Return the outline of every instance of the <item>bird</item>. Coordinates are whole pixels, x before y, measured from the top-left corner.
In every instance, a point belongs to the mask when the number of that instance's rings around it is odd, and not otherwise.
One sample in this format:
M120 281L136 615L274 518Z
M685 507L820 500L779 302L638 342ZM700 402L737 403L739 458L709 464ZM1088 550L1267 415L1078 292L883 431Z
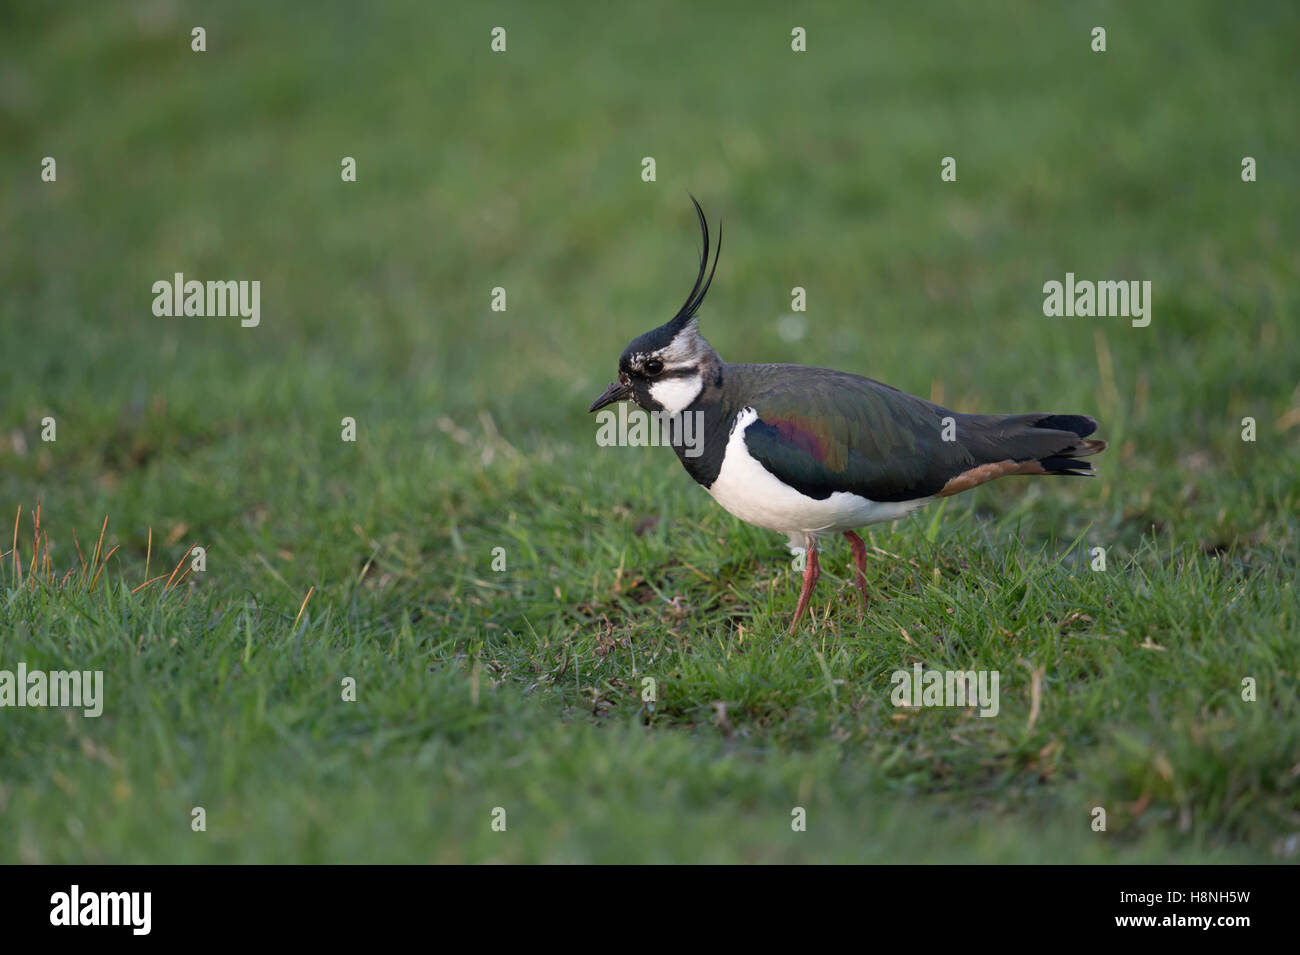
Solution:
M1080 460L1105 450L1107 442L1088 438L1099 426L1088 414L960 414L877 381L851 373L794 364L732 364L724 361L700 334L698 312L713 281L721 251L721 223L711 268L709 224L698 201L691 196L703 238L698 275L683 305L670 320L630 341L618 361L618 377L590 406L589 413L626 400L670 422L691 414L700 439L693 453L680 441L670 442L685 469L726 511L744 522L787 535L791 553L804 553L802 586L788 634L795 635L820 575L818 552L821 541L841 533L850 544L856 572L860 616L868 602L865 567L866 549L857 528L898 519L926 505L1007 475L1095 476L1091 462Z

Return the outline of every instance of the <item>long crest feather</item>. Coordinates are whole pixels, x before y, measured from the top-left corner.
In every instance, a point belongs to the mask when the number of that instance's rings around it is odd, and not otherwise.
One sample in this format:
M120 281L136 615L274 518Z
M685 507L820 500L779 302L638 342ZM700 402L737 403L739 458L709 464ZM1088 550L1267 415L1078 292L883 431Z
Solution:
M719 222L717 247L714 253L712 268L709 268L710 238L707 220L699 203L692 194L691 199L698 217L703 237L703 246L697 278L684 304L667 324L674 331L684 327L695 315L706 295L716 270L721 248L721 226Z

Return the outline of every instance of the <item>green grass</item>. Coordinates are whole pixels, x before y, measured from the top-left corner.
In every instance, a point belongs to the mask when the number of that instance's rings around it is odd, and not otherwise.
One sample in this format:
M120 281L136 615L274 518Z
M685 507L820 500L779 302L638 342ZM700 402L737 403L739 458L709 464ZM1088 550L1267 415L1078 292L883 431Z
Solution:
M1300 172L1294 107L1296 12L1290 4L864 5L636 5L613 14L578 5L498 4L455 10L422 5L148 3L8 6L0 19L0 514L22 514L0 572L0 669L103 669L107 701L99 719L58 709L0 708L0 862L380 861L1269 861L1293 858L1300 825L1300 622L1295 589L1300 502ZM785 637L799 582L781 538L730 519L662 448L598 448L586 409L629 339L666 319L685 296L696 265L688 190L725 221L726 241L701 328L726 359L827 365L871 376L961 410L1091 412L1110 444L1095 481L1006 479L869 533L871 604L859 620L846 545L829 547L809 628ZM262 281L262 323L153 317L150 284L173 274ZM1064 275L1153 281L1153 323L1043 317L1041 287ZM890 673L925 667L1001 672L1001 712L892 706ZM791 343L777 333L793 285L808 288L807 336ZM207 549L207 568L163 589L168 575L195 540ZM34 576L32 508L40 501L42 545ZM489 29L507 27L508 53L489 52ZM789 52L792 26L808 28L808 53ZM1107 26L1108 53L1088 50L1092 26ZM189 52L193 25L207 27L208 53ZM958 158L958 182L939 181L940 158ZM345 155L358 158L358 183L338 179ZM57 157L58 182L38 180L45 155ZM656 157L658 182L640 181L641 157ZM1240 181L1244 155L1258 159L1258 182ZM489 310L493 287L508 289L509 311ZM339 440L344 415L358 421L356 444ZM807 832L791 831L793 807L807 808Z

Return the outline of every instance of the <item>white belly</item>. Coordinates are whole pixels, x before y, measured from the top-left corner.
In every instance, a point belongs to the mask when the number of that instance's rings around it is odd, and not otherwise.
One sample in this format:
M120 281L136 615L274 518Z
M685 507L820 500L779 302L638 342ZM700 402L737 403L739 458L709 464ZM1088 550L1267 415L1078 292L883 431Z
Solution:
M744 441L744 431L759 417L753 409L747 408L740 413L730 434L722 467L716 480L707 490L724 509L743 521L789 535L792 548L803 547L803 538L841 532L870 524L895 520L929 502L931 498L902 502L877 502L849 492L834 492L827 499L817 500L783 484L750 455Z

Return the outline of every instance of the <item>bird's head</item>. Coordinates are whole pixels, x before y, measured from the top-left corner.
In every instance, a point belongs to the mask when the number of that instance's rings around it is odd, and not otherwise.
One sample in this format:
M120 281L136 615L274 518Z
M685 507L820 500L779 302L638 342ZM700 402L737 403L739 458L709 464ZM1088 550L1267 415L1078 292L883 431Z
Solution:
M699 333L696 313L706 294L716 269L721 240L720 230L711 270L709 266L710 242L707 221L698 202L692 197L703 236L703 247L697 278L684 304L673 318L661 326L634 339L620 357L618 378L588 409L593 412L615 402L630 399L645 410L678 413L696 401L719 362L717 354Z

